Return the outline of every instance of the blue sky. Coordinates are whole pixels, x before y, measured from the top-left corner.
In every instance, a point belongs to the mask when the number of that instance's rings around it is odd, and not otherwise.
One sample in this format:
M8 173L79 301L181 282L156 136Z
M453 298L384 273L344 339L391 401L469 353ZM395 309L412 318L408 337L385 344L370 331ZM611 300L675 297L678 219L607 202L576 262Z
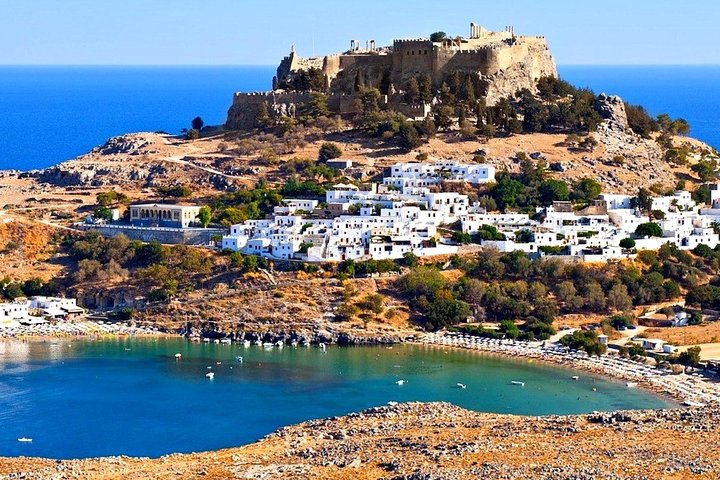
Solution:
M325 54L348 48L350 39L375 39L379 45L390 43L393 38L425 36L439 29L453 35L467 35L469 22L474 21L492 30L513 24L517 34L545 34L558 64L720 64L720 39L715 26L720 17L720 0L608 0L597 2L558 0L465 0L461 1L337 0L36 0L0 0L0 64L162 64L199 65L276 64L294 43L300 55Z

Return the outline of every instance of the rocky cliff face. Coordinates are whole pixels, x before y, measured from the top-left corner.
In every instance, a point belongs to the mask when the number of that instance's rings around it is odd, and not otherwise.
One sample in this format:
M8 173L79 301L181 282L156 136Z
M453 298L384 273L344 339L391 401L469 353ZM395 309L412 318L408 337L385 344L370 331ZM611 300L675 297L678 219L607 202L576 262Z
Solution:
M483 78L487 85L486 105L493 105L502 98L511 98L520 90L525 89L536 91L538 78L550 76L557 77L555 62L547 49L533 48L528 51L528 54L522 57L508 68Z
M595 107L600 114L606 121L605 123L607 128L614 130L618 130L622 132L629 131L627 116L624 102L619 96L602 93L598 96Z

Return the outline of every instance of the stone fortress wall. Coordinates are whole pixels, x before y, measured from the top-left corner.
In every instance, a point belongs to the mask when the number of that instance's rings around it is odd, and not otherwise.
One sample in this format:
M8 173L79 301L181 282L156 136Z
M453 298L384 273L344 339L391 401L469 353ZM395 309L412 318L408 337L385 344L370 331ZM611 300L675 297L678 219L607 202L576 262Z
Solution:
M228 128L252 128L259 104L267 101L271 115L286 114L310 98L308 93L290 92L277 88L291 82L296 73L312 68L320 70L327 80L329 107L340 114L351 113L350 108L355 80L359 74L367 85L377 87L392 85L389 91L380 91L387 96L387 103L407 114L426 112L427 108L404 105L398 95L393 99L393 94L404 89L410 78L428 74L436 91L453 71L473 75L486 89L486 103L491 106L500 99L524 88L534 90L537 79L543 76L557 76L556 67L544 36L516 36L511 26L499 32L489 31L474 23L470 23L470 37L448 38L438 43L425 38L394 40L391 47L377 47L374 40L366 41L364 48L358 40L352 40L350 50L322 57L304 58L298 56L294 48L280 63L273 84L274 91L260 94L236 93L229 111L227 124Z

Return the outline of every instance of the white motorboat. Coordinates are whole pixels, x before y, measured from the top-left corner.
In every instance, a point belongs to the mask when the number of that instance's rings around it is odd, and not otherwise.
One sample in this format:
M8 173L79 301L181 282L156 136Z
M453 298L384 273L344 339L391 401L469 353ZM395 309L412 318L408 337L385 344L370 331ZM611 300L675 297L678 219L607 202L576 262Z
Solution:
M579 380L579 376L576 375L571 377L572 379L573 380L577 380L575 381Z
M457 383L456 386L461 389L465 389L467 388L466 385L461 383Z
M214 379L215 374L212 372L207 372L205 376L209 379Z
M16 440L19 442L26 443L30 443L34 440L31 438L25 437L21 437Z
M524 387L525 386L525 382L519 381L511 381L511 384L514 385L520 386Z
M220 340L220 343L225 344L231 344L231 339L229 338L224 338Z
M243 346L247 347L251 346L251 341L249 340L245 340L244 339Z
M637 382L626 382L626 387L629 388L633 388L638 386Z
M177 353L174 355L175 359L180 359L182 358L182 354L181 353Z
M400 379L401 380L397 380L395 383L400 386L404 385L406 382L406 380Z

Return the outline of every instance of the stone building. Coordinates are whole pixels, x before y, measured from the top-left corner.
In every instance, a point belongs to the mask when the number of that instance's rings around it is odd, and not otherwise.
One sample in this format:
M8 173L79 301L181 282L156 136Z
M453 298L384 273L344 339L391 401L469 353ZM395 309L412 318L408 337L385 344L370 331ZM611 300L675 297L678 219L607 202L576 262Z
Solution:
M448 38L434 42L427 38L393 40L392 46L377 47L374 40L368 40L363 47L360 41L352 39L349 51L320 57L302 59L292 47L290 54L281 61L273 82L273 91L258 93L236 93L228 113L227 126L231 128L252 128L260 104L264 102L268 105L270 115L293 116L298 106L309 100L309 92L297 92L294 83L311 69L322 74L330 108L337 113L351 113L356 79L361 78L364 85L378 88L383 96L382 102L412 118L423 118L429 111L426 105L404 104L403 92L411 78L429 78L433 92L438 90L444 81L454 72L471 75L475 84L481 89L488 105L493 105L499 98L510 96L524 88L534 90L536 82L542 76L557 76L555 63L543 36L517 36L511 26L495 33L471 22L469 38Z
M200 206L192 206L168 204L138 204L129 206L130 212L130 221L131 225L141 227L158 227L181 228L187 228L198 224L198 215L200 210Z

